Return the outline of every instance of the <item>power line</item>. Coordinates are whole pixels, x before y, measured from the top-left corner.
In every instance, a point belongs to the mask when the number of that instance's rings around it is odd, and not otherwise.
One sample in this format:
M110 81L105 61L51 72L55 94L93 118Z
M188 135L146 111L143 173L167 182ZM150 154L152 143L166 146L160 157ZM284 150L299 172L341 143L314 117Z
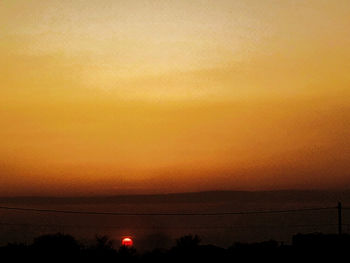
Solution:
M8 210L28 212L51 213L73 214L92 215L97 215L120 216L209 216L232 215L237 215L260 214L269 214L288 213L326 210L335 209L338 207L326 207L310 208L306 208L283 210L272 210L250 211L242 211L224 212L202 213L134 213L112 212L85 211L68 210L46 209L29 208L0 206L0 209L4 210Z
M95 229L99 228L116 229L123 229L127 228L136 229L224 229L247 228L288 228L311 227L322 227L335 226L338 224L314 224L282 225L242 225L220 226L152 226L146 227L134 226L124 226L126 227L118 226L109 226L87 225L76 225L54 224L34 224L14 223L0 222L0 225L7 226L40 227L48 227L55 228L53 227L62 228L88 228ZM346 226L350 226L350 224L343 224Z

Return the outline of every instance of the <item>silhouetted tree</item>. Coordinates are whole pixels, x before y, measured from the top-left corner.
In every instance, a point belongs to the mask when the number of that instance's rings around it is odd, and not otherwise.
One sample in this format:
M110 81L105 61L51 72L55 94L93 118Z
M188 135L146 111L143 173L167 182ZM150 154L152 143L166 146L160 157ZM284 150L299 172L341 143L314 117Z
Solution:
M182 250L189 250L194 249L198 247L201 241L199 237L196 234L195 236L191 235L185 235L187 236L180 237L180 238L176 240L176 248Z
M123 262L132 262L136 261L137 257L136 249L133 247L125 246L121 246L118 251L118 259Z
M111 239L107 236L102 236L96 235L95 237L96 245L96 249L107 250L113 250L114 240Z
M199 247L200 239L196 234L195 236L191 235L187 235L182 237L181 237L176 240L176 246L172 248L170 252L171 256L171 258L175 261L181 261L183 260L192 261L199 257Z
M85 257L90 261L92 260L98 262L98 261L105 262L115 262L117 257L117 252L114 248L114 241L107 236L100 236L96 235L95 238L95 244L87 248L85 252Z

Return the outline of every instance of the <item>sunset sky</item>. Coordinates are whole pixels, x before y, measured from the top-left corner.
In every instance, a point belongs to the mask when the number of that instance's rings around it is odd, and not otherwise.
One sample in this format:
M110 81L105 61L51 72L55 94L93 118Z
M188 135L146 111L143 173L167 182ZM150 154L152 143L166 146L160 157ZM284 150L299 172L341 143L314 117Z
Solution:
M137 193L159 193L210 190L248 190L350 188L350 0L344 0L118 0L1 0L0 5L0 195L71 195Z

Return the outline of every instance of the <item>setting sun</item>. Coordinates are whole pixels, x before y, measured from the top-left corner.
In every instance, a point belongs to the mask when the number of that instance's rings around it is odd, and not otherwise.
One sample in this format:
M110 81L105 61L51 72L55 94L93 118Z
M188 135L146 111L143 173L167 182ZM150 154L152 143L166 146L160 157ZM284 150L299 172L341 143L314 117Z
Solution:
M122 239L122 246L131 247L133 246L133 241L130 237L126 237Z

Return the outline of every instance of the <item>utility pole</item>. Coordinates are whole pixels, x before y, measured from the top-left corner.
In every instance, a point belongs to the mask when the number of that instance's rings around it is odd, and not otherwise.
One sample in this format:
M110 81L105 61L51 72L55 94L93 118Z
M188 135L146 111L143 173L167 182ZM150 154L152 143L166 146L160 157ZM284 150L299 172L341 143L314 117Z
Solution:
M338 202L338 208L337 206L338 210L338 234L341 235L342 233L342 203L340 202Z

